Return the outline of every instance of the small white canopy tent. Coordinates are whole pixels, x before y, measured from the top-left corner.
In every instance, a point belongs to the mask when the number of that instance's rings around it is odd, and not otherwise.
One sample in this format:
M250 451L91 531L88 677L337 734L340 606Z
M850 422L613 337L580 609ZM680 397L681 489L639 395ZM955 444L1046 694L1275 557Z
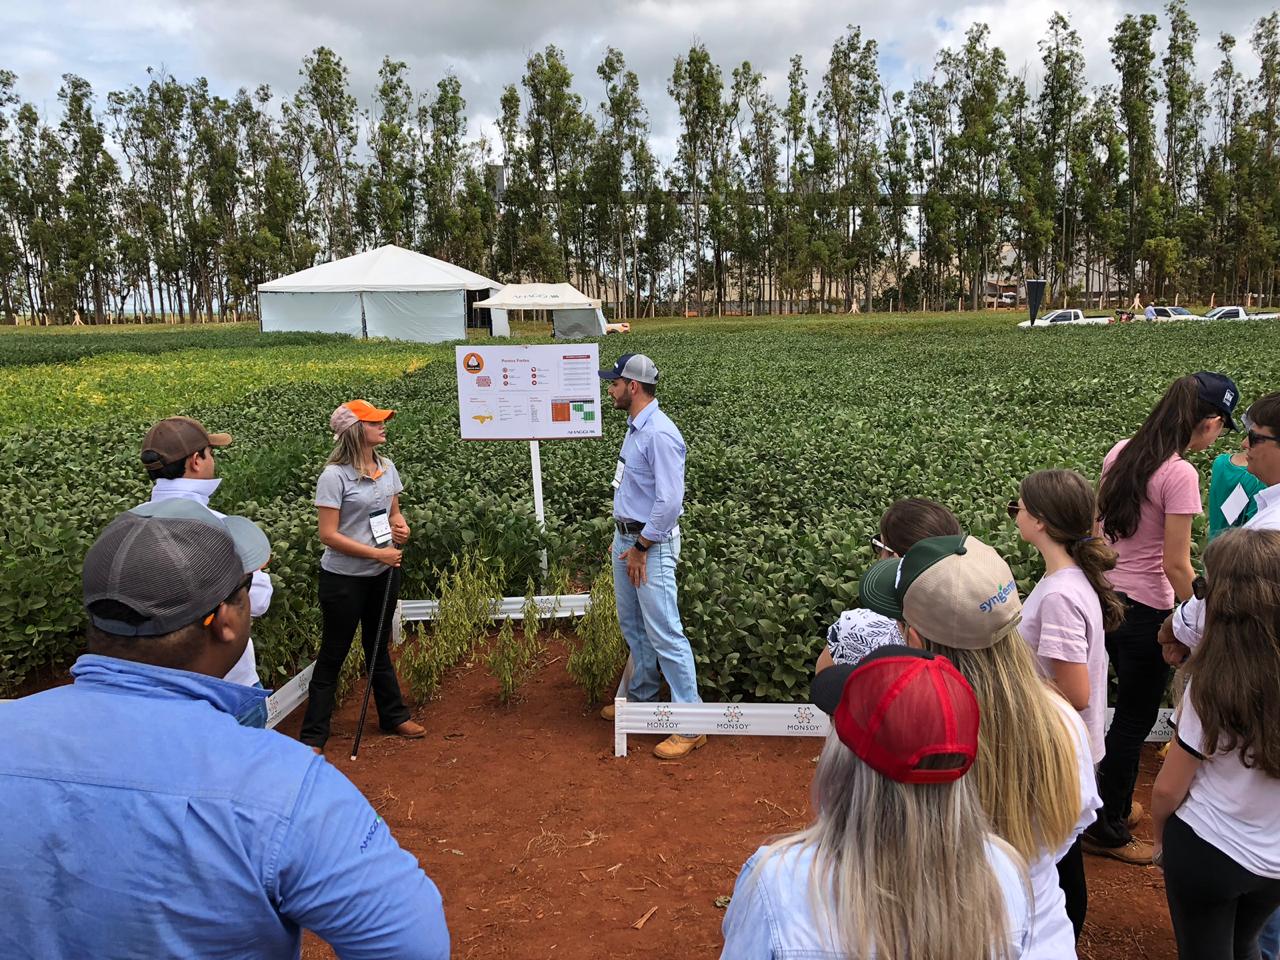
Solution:
M512 310L548 310L552 312L553 333L556 338L562 339L604 336L607 328L599 300L587 297L569 283L518 283L507 285L487 299L478 301L473 306L477 308L489 308L492 318L492 332L494 336L510 336L506 313Z
M383 337L424 342L439 342L466 338L468 309L469 291L489 292L500 286L485 277L446 262L392 245L387 245L371 251L323 264L259 285L260 326L263 331L308 331L350 334L357 337Z

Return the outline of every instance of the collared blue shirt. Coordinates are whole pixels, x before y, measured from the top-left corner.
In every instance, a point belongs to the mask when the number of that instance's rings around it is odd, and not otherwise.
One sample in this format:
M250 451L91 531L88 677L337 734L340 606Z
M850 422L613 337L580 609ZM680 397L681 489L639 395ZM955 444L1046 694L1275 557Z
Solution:
M669 539L683 511L686 446L680 431L669 417L659 409L658 402L655 398L634 418L628 417L628 430L620 456L624 464L622 480L614 493L614 518L643 522L642 536L650 542L664 542Z
M331 943L340 958L448 958L449 941L439 892L352 783L308 747L275 732L240 727L233 718L265 691L198 674L90 655L79 658L72 671L76 682L0 706L0 897L5 919L0 925L0 956L7 958L298 958L303 927Z

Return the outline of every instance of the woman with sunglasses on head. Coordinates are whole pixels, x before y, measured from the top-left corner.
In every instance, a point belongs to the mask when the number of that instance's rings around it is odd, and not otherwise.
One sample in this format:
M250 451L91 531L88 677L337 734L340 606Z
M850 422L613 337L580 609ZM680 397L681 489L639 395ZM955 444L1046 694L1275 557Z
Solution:
M1132 438L1118 442L1105 457L1098 495L1099 530L1119 556L1109 579L1127 605L1123 622L1106 636L1106 648L1117 677L1115 711L1098 769L1099 790L1104 807L1082 838L1084 851L1139 865L1151 863L1151 844L1133 838L1130 825L1141 747L1154 725L1168 685L1170 671L1157 636L1175 601L1190 598L1193 575L1190 552L1192 520L1203 511L1198 473L1185 456L1211 447L1225 428L1236 429L1231 416L1239 397L1234 382L1220 373L1201 372L1175 380Z
M329 420L336 444L317 483L316 500L320 538L326 549L321 560L319 595L323 619L322 641L309 687L309 699L299 739L320 753L328 739L338 680L358 625L361 631L366 667L377 649L372 671L372 690L382 731L414 740L425 736L425 729L410 719L390 657L389 638L398 592L402 550L410 531L398 504L403 485L393 462L376 451L386 440L386 424L396 411L381 410L363 400L353 400L337 407Z
M961 534L961 528L957 519L945 506L927 498L914 497L897 500L882 514L877 535L870 540L877 559L899 557L917 542L925 538ZM836 663L855 664L875 648L888 643L899 643L900 636L895 622L860 606L843 612L828 629L826 646L820 654L815 670L819 673Z
M721 960L767 960L802 956L810 960L871 960L875 958L927 958L931 960L989 960L1025 957L1031 926L1028 879L1021 857L990 832L968 771L978 752L978 704L967 682L946 659L894 644L874 650L857 666L835 665L813 680L812 700L833 719L813 782L814 823L805 830L758 849L741 871L723 923L725 942Z
M1045 564L1045 574L1025 600L1019 632L1036 654L1042 673L1080 714L1088 733L1093 763L1097 764L1104 755L1108 668L1104 631L1119 627L1126 608L1106 577L1116 562L1116 553L1093 533L1096 499L1092 485L1076 471L1057 469L1034 472L1020 483L1019 498L1010 504L1009 513L1015 519L1021 538L1037 548ZM1066 898L1066 911L1078 940L1087 910L1087 889L1079 837L1057 864L1060 885Z
M1156 863L1164 868L1166 893L1181 960L1257 960L1259 930L1280 904L1280 530L1244 529L1227 531L1211 543L1205 552L1206 581L1197 581L1205 612L1203 638L1186 664L1189 680L1176 719L1177 734L1155 783L1152 796Z

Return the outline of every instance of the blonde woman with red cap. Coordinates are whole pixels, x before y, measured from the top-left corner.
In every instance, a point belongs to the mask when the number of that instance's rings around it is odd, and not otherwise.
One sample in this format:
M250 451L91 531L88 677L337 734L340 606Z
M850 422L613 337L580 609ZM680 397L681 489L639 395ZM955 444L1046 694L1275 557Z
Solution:
M309 700L299 739L321 753L328 739L337 683L358 624L367 663L376 646L377 657L372 670L372 688L381 729L388 733L412 739L424 737L424 729L410 719L390 657L388 640L392 613L397 602L402 548L411 533L400 511L399 493L404 489L394 463L376 451L386 440L386 424L395 414L395 410L381 410L362 399L341 404L331 415L330 425L336 444L318 481L316 495L320 539L326 548L321 560L319 595L323 619L322 642L309 688ZM374 644L380 622L384 633Z
M964 776L979 752L979 706L970 685L946 659L900 645L885 645L871 652L856 666L835 664L814 679L811 699L833 719L812 788L817 820L807 829L757 850L741 871L723 926L725 938L722 960L761 960L804 956L808 960L864 960L912 957L933 960L977 960L1024 957L1031 936L1030 890L1023 861L1011 847L991 834L972 779Z

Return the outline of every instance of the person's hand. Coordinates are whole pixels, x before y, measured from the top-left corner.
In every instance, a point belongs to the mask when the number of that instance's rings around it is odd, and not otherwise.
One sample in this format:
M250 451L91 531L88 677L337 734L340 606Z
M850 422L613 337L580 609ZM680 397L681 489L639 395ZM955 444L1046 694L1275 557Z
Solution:
M1161 625L1157 638L1161 646L1161 651L1163 658L1168 665L1177 667L1184 663L1190 652L1188 647L1177 640L1174 634L1172 622L1174 614L1170 614Z
M647 554L632 547L623 553L627 563L627 575L634 588L647 584Z
M398 567L401 565L402 551L393 545L388 547L380 548L376 550L374 559L390 567Z
M392 533L393 539L396 544L402 544L406 543L410 535L410 529L402 514L397 514L390 520L390 526Z

